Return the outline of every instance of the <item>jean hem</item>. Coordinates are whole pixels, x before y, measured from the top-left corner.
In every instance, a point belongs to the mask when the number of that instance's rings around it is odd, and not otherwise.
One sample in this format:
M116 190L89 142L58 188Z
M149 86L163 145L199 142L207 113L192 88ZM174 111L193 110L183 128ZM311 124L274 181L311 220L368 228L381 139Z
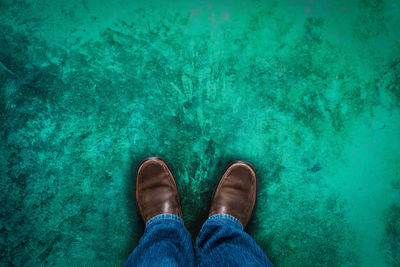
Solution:
M231 215L227 214L216 214L209 217L204 224L205 226L208 221L228 221L233 223L237 226L241 228L243 230L244 228L242 224L238 219Z
M183 220L178 216L173 214L169 214L165 213L166 214L160 214L153 217L145 224L146 229L147 228L154 224L161 223L165 222L170 221L176 222L181 224L184 225Z

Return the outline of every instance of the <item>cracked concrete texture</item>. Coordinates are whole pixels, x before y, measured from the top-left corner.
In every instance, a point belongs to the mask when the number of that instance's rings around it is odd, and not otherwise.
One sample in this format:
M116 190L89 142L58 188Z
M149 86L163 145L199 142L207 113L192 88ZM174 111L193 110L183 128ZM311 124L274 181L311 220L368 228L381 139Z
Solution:
M399 266L400 141L400 3L396 1L269 1L227 1L155 3L115 1L4 1L0 2L0 113L2 141L0 145L1 204L0 208L1 264L22 266L61 265L118 266L125 260L143 233L143 226L135 206L133 176L140 161L151 154L163 157L173 169L181 193L185 224L195 238L207 215L213 189L227 164L234 159L245 159L255 166L259 176L258 201L253 219L247 230L253 236L276 266L360 266L364 265Z

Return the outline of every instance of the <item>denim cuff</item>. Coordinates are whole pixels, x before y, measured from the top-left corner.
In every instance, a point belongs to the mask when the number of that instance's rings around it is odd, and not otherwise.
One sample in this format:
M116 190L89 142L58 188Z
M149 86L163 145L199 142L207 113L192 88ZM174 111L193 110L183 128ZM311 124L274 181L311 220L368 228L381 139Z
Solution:
M175 222L184 225L183 221L180 217L173 214L160 214L151 218L145 225L146 228L150 227L151 225L156 224L170 222Z
M228 214L216 214L209 217L204 224L203 227L209 222L215 221L216 222L226 222L234 225L238 227L243 230L243 226L241 222L236 218L235 217Z

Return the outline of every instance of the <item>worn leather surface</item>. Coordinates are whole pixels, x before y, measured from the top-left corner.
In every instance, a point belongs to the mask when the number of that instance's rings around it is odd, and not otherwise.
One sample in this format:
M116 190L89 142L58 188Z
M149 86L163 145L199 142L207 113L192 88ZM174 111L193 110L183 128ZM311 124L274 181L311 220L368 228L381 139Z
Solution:
M247 162L239 161L229 166L223 175L215 191L213 198L209 216L216 214L228 214L233 216L239 220L245 228L252 214L255 205L256 197L256 186L257 182L255 170Z
M145 223L151 218L157 215L167 213L176 215L183 218L181 209L179 193L174 177L166 163L161 158L151 157L142 162L138 169L136 181L136 198L140 213Z

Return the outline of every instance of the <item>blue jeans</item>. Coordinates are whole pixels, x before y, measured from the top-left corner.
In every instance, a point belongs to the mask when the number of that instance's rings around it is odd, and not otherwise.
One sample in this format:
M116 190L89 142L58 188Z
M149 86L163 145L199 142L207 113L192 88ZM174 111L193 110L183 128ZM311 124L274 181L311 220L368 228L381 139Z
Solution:
M243 227L239 220L232 216L224 214L219 214L211 216L203 225L196 242L194 252L191 236L184 226L183 222L180 217L170 214L161 214L150 219L146 224L144 234L138 245L126 261L124 266L211 266L273 266L262 250L256 243L247 233L243 231Z

